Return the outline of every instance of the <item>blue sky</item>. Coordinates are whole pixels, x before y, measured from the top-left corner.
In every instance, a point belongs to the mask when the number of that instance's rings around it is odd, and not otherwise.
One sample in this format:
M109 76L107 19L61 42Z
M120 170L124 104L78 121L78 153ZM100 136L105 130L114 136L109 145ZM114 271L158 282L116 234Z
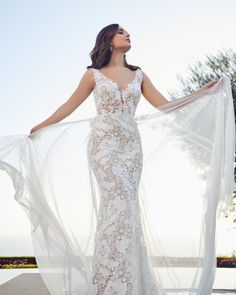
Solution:
M219 50L230 48L236 51L236 40L235 35L236 21L235 17L236 5L235 0L217 1L206 0L190 1L183 0L175 1L163 0L139 1L107 1L43 0L39 1L33 0L10 1L0 1L0 34L1 38L0 75L1 92L0 101L0 136L29 133L30 129L48 117L63 103L69 98L79 83L81 77L90 63L89 53L93 48L96 36L101 28L111 23L118 23L130 33L132 48L127 54L128 63L139 65L151 79L158 90L167 96L167 91L179 86L176 75L185 73L188 65L195 60L203 58L205 54L214 54ZM28 235L29 225L25 214L13 198L11 185L4 175L0 173L1 187L5 193L0 195L4 200L6 208L5 212L0 218L0 224L4 224L4 229L0 231L0 237L8 232L9 240L17 234L25 239L21 247L30 250L30 240ZM76 111L63 121L77 120L96 115L96 109L91 94ZM142 97L136 113L153 110L152 106ZM10 213L12 217L10 221L6 221ZM4 249L0 249L1 255Z
M0 1L0 17L1 21L0 32L1 40L0 71L1 93L1 121L0 134L25 133L52 113L58 107L67 100L77 86L80 79L90 62L89 53L93 47L97 33L104 26L111 23L118 23L127 29L131 36L132 48L127 54L127 59L129 63L140 65L143 70L148 74L157 88L166 95L168 89L178 86L176 77L177 73L184 73L188 64L195 59L201 58L206 53L214 53L223 48L231 48L236 49L236 41L234 37L236 3L232 0L223 1L168 1L92 1L79 1L29 0L15 1ZM92 94L72 115L64 120L77 119L95 114ZM151 107L143 98L137 112L142 112Z

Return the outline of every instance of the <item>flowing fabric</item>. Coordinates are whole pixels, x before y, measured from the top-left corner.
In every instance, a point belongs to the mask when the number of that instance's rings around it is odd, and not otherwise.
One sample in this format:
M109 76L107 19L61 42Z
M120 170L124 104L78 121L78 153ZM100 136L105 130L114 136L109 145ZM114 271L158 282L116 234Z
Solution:
M230 80L225 75L204 94L194 93L170 102L148 114L133 116L141 94L142 71L138 72L134 81L124 90L119 90L114 81L99 77L99 71L94 70L97 83L94 93L98 112L97 116L82 120L53 124L36 131L28 139L28 134L0 137L0 168L8 174L13 183L15 191L14 199L23 207L32 224L31 235L37 264L43 280L51 295L94 295L98 294L155 295L185 294L204 295L212 294L216 264L216 226L217 218L222 218L231 204L232 194L235 189L234 174L235 132L233 104ZM118 224L111 221L123 205L129 217L121 222L128 221L137 242L127 245L118 241L118 235L114 230L104 237L112 243L116 237L112 252L102 244L102 235L108 234L107 228ZM121 255L107 261L111 253L130 253L125 256L131 270L125 272L120 263ZM115 273L108 274L105 281L105 272L99 271L99 263L110 265ZM113 136L117 132L117 139L124 138L119 143L126 143L120 148ZM118 179L122 180L121 194L117 183L113 183ZM117 175L116 179L108 180L104 177ZM120 233L123 238L126 228L122 227ZM114 192L120 199L111 198ZM136 260L136 269L131 267ZM109 281L113 274L118 276ZM103 163L106 170L100 168ZM114 129L107 128L113 124ZM136 283L131 286L131 280ZM117 262L119 268L114 267Z

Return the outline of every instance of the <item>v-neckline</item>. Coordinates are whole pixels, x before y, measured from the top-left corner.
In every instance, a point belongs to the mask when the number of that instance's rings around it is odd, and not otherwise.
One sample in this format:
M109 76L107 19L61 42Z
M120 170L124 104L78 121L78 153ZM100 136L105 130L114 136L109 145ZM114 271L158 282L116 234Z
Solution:
M120 93L124 93L124 92L128 91L128 90L130 86L131 85L136 81L137 77L138 68L135 72L135 75L133 79L130 83L128 83L125 89L121 89L120 91L119 86L117 82L109 78L105 75L98 69L96 69L106 80L110 81L115 84L117 89Z

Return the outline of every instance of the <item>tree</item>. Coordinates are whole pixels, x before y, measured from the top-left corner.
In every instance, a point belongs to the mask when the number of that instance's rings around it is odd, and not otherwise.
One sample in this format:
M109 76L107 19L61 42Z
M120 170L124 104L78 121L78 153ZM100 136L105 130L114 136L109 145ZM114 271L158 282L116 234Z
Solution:
M171 97L171 99L175 99L179 97L187 95L198 89L210 81L219 79L223 73L227 75L231 81L233 98L234 106L234 111L236 114L236 53L232 49L228 49L221 52L215 55L206 55L206 61L198 61L192 65L188 67L189 72L189 76L186 78L182 78L178 73L177 78L182 85L182 91L168 91L168 93Z
M231 81L233 98L234 108L234 112L236 115L236 53L232 49L228 49L221 52L215 55L206 55L206 61L198 61L192 65L188 67L189 72L189 76L187 78L183 78L179 75L177 75L177 79L179 80L182 85L182 91L167 91L171 97L171 99L175 99L189 94L198 89L210 81L219 79L223 73L227 75ZM233 224L234 228L236 224L236 193L232 200L232 205L229 209L229 211L226 215L227 218L231 217L234 225ZM236 169L235 171L235 179L236 177Z

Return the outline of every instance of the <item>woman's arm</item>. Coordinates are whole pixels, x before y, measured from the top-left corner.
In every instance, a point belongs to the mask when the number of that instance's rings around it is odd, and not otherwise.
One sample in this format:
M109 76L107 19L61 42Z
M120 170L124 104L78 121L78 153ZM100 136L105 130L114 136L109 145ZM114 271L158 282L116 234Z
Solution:
M94 77L93 76L92 69L87 69L80 81L78 87L65 103L58 108L51 116L42 122L31 129L30 133L47 126L48 125L56 123L60 121L72 113L91 93L95 85Z
M149 77L142 71L143 75L142 87L141 85L141 87L143 96L146 98L148 102L152 104L156 108L161 106L170 102L158 91L152 83ZM208 89L209 88L215 84L218 80L214 80L206 84L202 87L193 93L198 94L204 94Z
M145 99L155 107L158 107L164 104L168 103L168 100L157 90L148 76L142 71L143 75L143 79L141 88L143 96L145 97Z

